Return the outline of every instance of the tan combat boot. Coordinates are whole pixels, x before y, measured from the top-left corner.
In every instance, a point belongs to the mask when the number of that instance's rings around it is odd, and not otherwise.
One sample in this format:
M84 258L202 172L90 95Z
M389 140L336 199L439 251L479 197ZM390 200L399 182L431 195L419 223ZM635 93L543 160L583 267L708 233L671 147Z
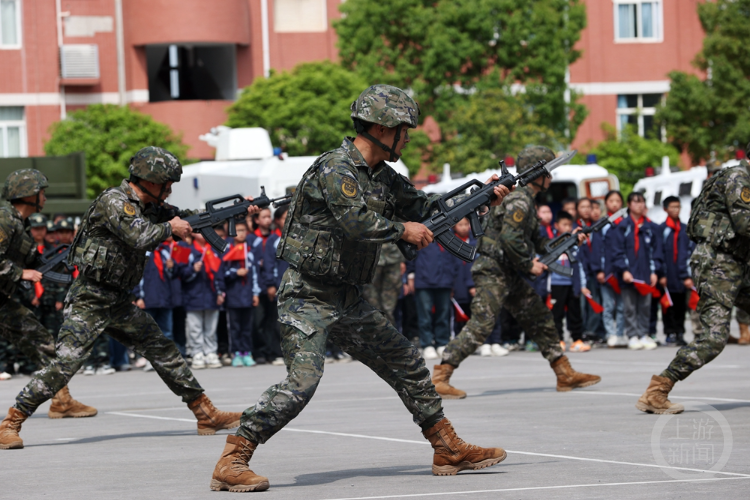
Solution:
M452 375L455 368L449 364L439 364L434 366L434 370L432 378L432 382L434 385L437 393L444 399L461 399L466 398L467 394L464 391L457 389L450 385L450 378Z
M648 387L636 404L636 408L643 412L659 414L677 414L684 411L684 405L672 403L668 399L668 395L674 386L674 382L670 378L653 375L650 383Z
M502 461L507 457L507 453L501 448L483 448L468 444L458 437L451 423L446 417L430 428L423 432L424 437L429 440L434 450L434 454L432 470L433 474L441 476L456 475L459 471L468 469L475 470L482 469L496 464Z
M198 435L214 435L217 430L234 428L239 426L242 413L236 412L226 412L217 410L214 406L209 398L204 393L200 397L188 404L189 409L193 412L198 421Z
M737 343L741 345L750 345L750 325L741 323L739 323L740 337Z
M23 422L29 417L26 414L12 407L11 406L6 417L0 424L0 449L19 449L23 448L23 441L19 435Z
M66 418L73 418L92 417L98 414L97 409L83 404L72 398L66 385L53 397L48 416L53 419Z
M557 377L557 392L566 392L578 388L588 387L596 384L601 381L601 377L597 376L578 372L573 369L567 357L564 355L551 364L551 366Z
M225 447L214 471L210 486L211 490L216 491L226 490L233 492L264 491L268 489L270 485L268 478L257 475L249 468L248 464L258 444L239 436L231 435L227 437Z

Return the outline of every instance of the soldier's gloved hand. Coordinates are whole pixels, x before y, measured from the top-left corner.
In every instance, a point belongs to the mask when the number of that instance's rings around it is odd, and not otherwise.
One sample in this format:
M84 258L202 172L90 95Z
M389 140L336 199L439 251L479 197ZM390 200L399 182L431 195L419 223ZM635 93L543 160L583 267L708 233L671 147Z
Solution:
M33 269L23 269L21 280L34 282L35 283L41 281L43 274Z
M505 196L509 194L511 190L506 187L507 186L499 185L494 188L493 192L496 197L495 200L492 201L491 206L497 206L501 204ZM484 184L488 184L499 179L499 177L497 174L493 174Z
M252 206L252 205L248 207L248 215L252 215L261 211L261 208L257 206ZM247 196L249 197L245 197L245 199L252 202L253 201L253 197Z
M178 237L183 240L190 236L192 232L192 228L188 222L183 220L178 217L176 217L168 221L172 229L172 234Z
M407 242L416 245L419 250L423 249L433 241L433 233L423 224L415 222L406 222L404 225L405 229L401 238Z
M544 264L540 262L538 257L535 257L532 263L532 268L530 269L530 273L535 276L538 276L544 272L548 267Z

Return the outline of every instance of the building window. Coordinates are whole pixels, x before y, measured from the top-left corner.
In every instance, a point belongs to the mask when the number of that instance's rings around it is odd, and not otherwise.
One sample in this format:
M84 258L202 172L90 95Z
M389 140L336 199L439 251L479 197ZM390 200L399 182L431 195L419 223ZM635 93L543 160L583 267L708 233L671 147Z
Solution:
M658 42L663 40L662 2L651 0L614 0L614 12L616 41L627 42Z
M156 102L174 100L235 100L237 86L236 67L236 46L226 44L199 45L194 44L174 44L170 45L155 45L146 47L150 102Z
M0 49L15 49L20 48L21 44L20 0L0 0Z
M0 158L17 157L26 156L26 145L24 111L24 107L4 107L0 106Z
M278 33L325 32L328 27L326 0L274 0L274 31Z
M655 125L654 120L656 105L660 103L662 99L662 94L630 94L626 95L618 95L617 108L617 130L619 132L625 129L627 125L634 125L641 137L662 139L663 141L665 136L661 127Z

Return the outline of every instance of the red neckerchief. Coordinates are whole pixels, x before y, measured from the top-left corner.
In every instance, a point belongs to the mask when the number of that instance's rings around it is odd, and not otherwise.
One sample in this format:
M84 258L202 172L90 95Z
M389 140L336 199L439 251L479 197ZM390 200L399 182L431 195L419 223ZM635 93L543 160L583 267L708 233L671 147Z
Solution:
M164 281L164 273L163 275L164 265L163 260L161 254L160 248L157 248L154 253L154 263L158 271L159 275L161 281Z
M282 236L282 232L281 228L277 227L277 228L273 230L271 234L274 234L280 237Z
M618 224L622 221L622 217L618 217L613 223L613 225L617 225ZM611 212L607 211L607 217L611 217L614 213L615 212Z
M444 249L440 243L437 243L438 246L441 252L444 252Z
M262 238L263 242L262 243L263 247L263 251L265 249L265 245L267 240L271 234L273 234L274 233L270 231L268 235L263 235L260 227L254 231L254 234L258 237Z
M554 237L553 229L552 229L551 225L546 225L542 224L542 227L544 227L546 231L547 235L549 239L553 239Z
M37 251L39 254L43 254L45 250L45 248L43 244L39 244L38 246L37 244Z
M631 216L635 227L634 232L634 250L636 257L639 250L639 235L640 227L645 221L645 219L642 215L641 218L637 220Z
M674 262L677 262L678 256L678 239L681 226L679 220L676 221L669 216L666 221L666 226L674 230L674 239L673 258Z

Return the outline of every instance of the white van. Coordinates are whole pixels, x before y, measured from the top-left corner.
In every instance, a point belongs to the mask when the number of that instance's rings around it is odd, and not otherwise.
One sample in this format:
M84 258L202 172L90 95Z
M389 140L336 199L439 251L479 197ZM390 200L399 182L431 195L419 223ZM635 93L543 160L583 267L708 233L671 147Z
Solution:
M266 130L261 128L241 128L233 129L222 126L212 129L212 133L200 137L216 149L216 161L206 161L184 166L181 182L174 184L167 202L183 209L202 209L208 201L236 194L247 196L260 196L261 185L265 187L266 193L270 198L280 197L294 191L305 171L314 163L316 157L290 157L285 154L275 154L270 138ZM397 172L408 177L408 170L401 160L390 164Z
M663 157L662 166L659 174L654 176L641 179L634 184L634 191L643 193L648 211L646 216L656 223L663 223L667 216L662 206L663 200L670 196L677 196L681 202L680 220L686 224L689 218L692 200L699 195L706 180L707 170L705 166L697 166L685 171L671 172L668 157ZM733 163L728 162L724 167Z

